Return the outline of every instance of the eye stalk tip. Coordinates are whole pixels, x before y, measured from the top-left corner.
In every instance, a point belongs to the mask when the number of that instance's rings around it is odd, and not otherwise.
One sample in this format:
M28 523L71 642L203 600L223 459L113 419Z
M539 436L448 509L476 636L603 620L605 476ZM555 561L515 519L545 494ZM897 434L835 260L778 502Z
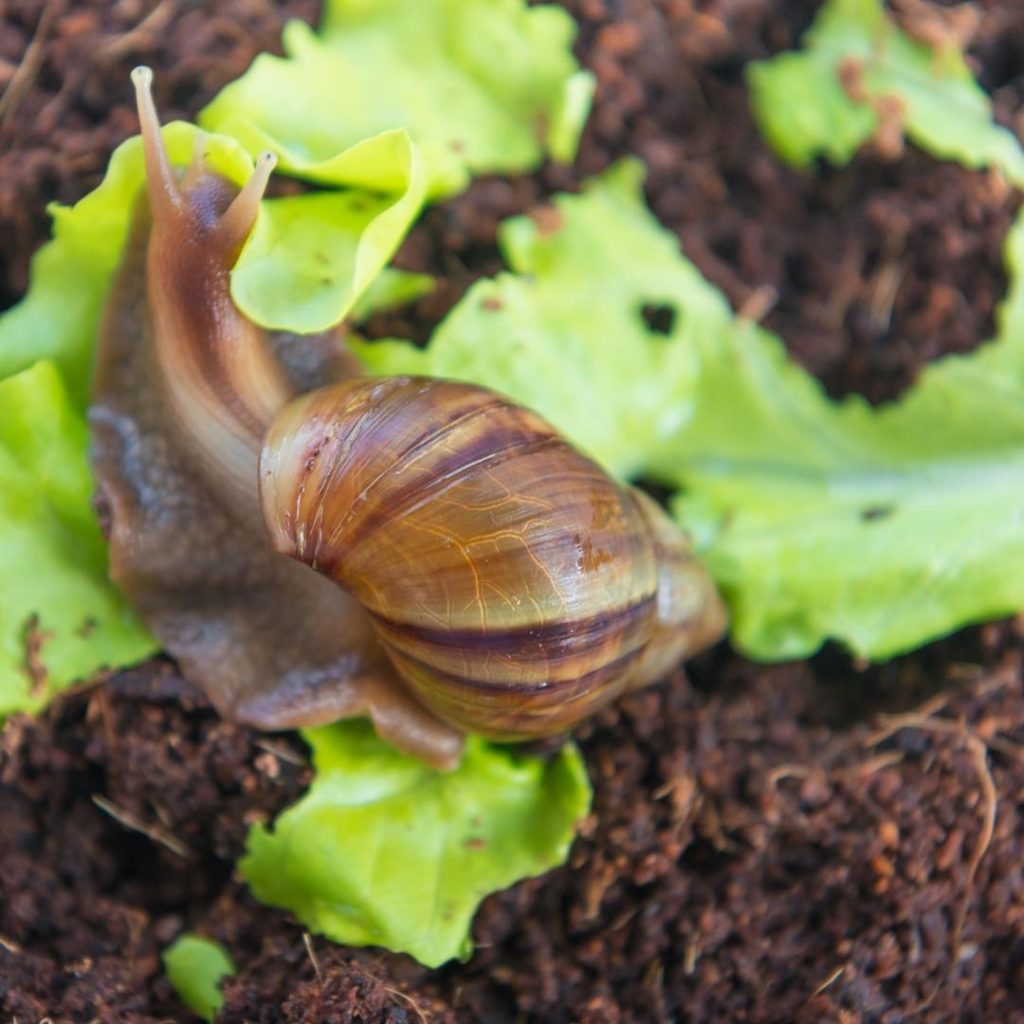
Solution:
M132 69L131 76L135 88L136 100L145 157L147 187L151 205L155 213L176 207L180 201L179 189L162 141L159 120L152 94L153 71L149 66L141 65Z
M227 249L240 249L254 226L257 218L260 202L266 189L272 172L277 163L277 158L271 151L263 151L256 159L253 173L241 189L221 218L219 222L217 231Z

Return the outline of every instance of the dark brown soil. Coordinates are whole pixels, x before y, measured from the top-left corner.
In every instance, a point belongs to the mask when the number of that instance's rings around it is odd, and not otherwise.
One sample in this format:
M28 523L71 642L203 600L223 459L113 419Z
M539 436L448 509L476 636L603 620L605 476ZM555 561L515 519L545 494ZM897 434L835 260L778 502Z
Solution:
M0 1007L5 1019L108 1022L187 1019L162 976L159 952L184 927L220 938L242 971L226 988L225 1021L770 1022L1024 1021L1024 829L1024 621L970 630L882 667L860 671L837 649L795 665L757 666L722 648L702 658L682 677L625 701L580 732L596 791L594 812L566 867L487 900L474 926L479 949L471 962L430 973L401 956L334 948L251 899L231 871L249 822L269 818L297 797L309 778L298 741L260 736L218 720L163 661L68 695L39 721L11 720L0 745ZM758 311L835 394L857 391L881 401L898 393L927 359L984 341L1004 286L1000 247L1019 200L993 175L970 173L910 150L894 164L865 154L852 167L804 176L781 167L760 141L750 119L742 76L744 62L794 45L816 4L765 0L576 0L581 57L600 77L597 101L577 167L517 180L480 180L461 198L429 212L402 252L403 264L445 275L441 289L409 313L378 318L372 330L423 338L474 277L497 268L494 226L631 151L648 161L650 202L696 262L738 307ZM258 51L275 46L283 12L314 16L313 0L274 6L263 0L163 0L164 22L125 37L152 3L69 3L51 20L29 88L0 110L0 300L13 301L25 287L28 256L46 238L45 202L76 199L96 183L112 146L134 130L126 70L143 58L157 69L158 98L167 116L193 114ZM986 3L970 53L1006 124L1024 118L1024 8ZM39 18L38 1L0 6L0 89L21 59ZM877 715L915 708L900 731L884 736Z

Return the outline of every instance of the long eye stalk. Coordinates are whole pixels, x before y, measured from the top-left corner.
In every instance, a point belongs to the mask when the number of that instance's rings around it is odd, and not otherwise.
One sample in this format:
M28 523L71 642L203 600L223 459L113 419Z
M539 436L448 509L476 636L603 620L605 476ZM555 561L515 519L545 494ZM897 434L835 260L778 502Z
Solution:
M161 137L159 120L152 95L153 72L148 66L138 66L131 73L143 141L147 186L150 202L155 214L166 212L181 205L183 198Z

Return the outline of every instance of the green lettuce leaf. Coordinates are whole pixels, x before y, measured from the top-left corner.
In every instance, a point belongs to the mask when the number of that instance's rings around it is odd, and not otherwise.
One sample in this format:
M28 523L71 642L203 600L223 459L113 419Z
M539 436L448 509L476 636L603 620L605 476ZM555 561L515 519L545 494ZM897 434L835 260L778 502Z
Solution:
M768 61L750 64L747 71L754 114L765 137L782 158L798 167L808 167L819 154L838 166L844 164L879 128L880 118L875 106L880 101L894 101L902 107L902 127L908 139L938 157L951 159L971 168L998 166L1012 183L1024 184L1024 154L1014 134L993 122L990 100L973 78L961 52L951 46L936 49L903 33L888 17L880 0L828 0L804 38L804 50L782 54Z
M0 614L0 719L17 710L36 710L63 687L106 666L116 666L140 660L154 651L154 644L107 580L106 549L90 506L93 487L86 459L87 436L83 415L71 403L55 365L41 361L33 367L0 382Z
M579 70L570 49L576 27L567 12L553 6L529 7L521 0L329 0L320 36L300 21L287 23L283 38L284 58L261 54L243 77L226 87L199 116L204 127L239 138L251 152L267 146L279 154L284 169L320 181L322 163L339 151L387 129L407 128L424 155L431 197L453 194L465 188L472 173L524 171L538 165L546 151L560 161L572 160L594 88L591 75Z
M351 312L352 321L359 323L376 313L403 307L431 293L436 285L435 279L430 274L411 272L389 267L384 269L356 302Z
M223 996L219 988L223 978L236 975L237 969L228 952L217 942L191 933L185 933L177 938L163 953L163 963L169 981L183 1003L199 1016L212 1023L223 1004Z
M232 274L232 297L244 314L264 327L306 333L328 329L346 317L384 269L421 210L426 184L425 170L414 145L402 129L383 133L356 145L332 159L330 173L322 172L321 179L338 186L377 183L376 192L360 187L328 191L264 201L259 219Z
M367 723L356 720L304 733L312 747L316 776L305 798L279 816L271 829L254 825L240 867L258 900L291 910L306 927L347 945L380 945L410 954L429 967L471 953L470 922L478 903L488 894L564 862L577 824L589 811L590 791L581 757L571 744L549 761L521 755L470 736L461 766L449 773L438 772L397 751L379 739Z
M697 333L703 330L709 317L728 315L719 298L705 288L697 270L679 257L676 239L654 227L639 192L644 169L637 161L622 161L577 196L557 196L552 209L508 221L501 227L501 247L514 272L477 283L438 328L425 351L398 340L355 345L367 368L382 374L414 373L467 380L491 387L539 411L612 472L623 478L642 471L664 444L677 437L690 412L696 368Z
M902 400L875 411L858 398L831 404L815 381L788 360L778 340L749 323L705 335L695 415L680 437L677 459L658 468L684 489L674 508L682 524L693 531L732 608L734 642L761 658L794 658L812 653L827 637L840 639L859 655L885 659L964 625L1024 609L1024 414L1024 297L1020 275L1024 262L1024 219L1014 227L1006 249L1014 286L1001 314L1000 339L969 356L946 358L929 367Z

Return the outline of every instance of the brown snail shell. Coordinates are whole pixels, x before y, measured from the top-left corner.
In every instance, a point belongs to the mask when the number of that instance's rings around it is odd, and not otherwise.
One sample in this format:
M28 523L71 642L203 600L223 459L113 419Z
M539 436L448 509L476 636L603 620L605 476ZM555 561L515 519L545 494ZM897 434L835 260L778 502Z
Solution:
M274 547L335 580L362 603L397 673L427 708L459 729L509 741L561 732L622 693L657 679L693 649L718 636L725 612L705 572L692 556L686 539L653 501L632 488L618 486L597 464L574 449L541 417L482 387L442 380L397 377L352 380L316 391L294 401L276 418L265 438L260 464L261 504Z

